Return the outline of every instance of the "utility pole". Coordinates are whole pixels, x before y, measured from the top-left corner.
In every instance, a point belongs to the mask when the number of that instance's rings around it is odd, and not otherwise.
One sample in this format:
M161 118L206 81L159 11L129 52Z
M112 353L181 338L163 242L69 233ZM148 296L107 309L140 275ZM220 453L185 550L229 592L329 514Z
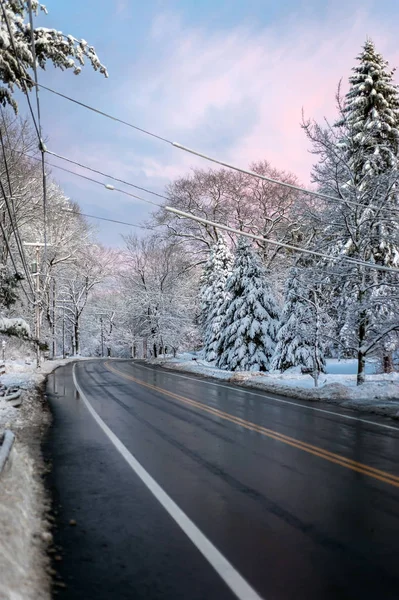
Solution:
M54 277L53 279L53 288L52 293L53 291L52 299L53 309L52 330L52 356L54 360L56 357L56 303L56 282Z
M104 357L104 336L103 321L103 317L100 317L101 329L101 356Z
M62 332L62 349L63 357L65 360L65 299L63 299L63 313Z
M41 367L40 366L41 355L39 343L40 337L40 274L39 269L40 251L39 246L36 246L36 284L35 315L36 324L35 331L37 342L36 352L37 368Z
M32 276L36 277L35 294L35 334L37 341L36 354L37 368L39 368L41 360L40 341L40 285L40 247L45 247L49 244L38 242L22 242L26 246L34 246L36 249L36 273L33 273Z

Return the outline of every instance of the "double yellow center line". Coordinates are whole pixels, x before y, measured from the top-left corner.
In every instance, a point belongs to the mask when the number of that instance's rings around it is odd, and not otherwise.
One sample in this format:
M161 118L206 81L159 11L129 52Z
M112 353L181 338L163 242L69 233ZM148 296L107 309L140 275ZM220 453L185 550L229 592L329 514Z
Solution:
M399 477L386 472L353 460L311 444L293 438L243 419L207 405L174 393L170 391L156 386L120 371L107 362L105 365L108 370L126 379L176 400L181 403L235 424L248 430L254 431L267 437L286 444L339 465L399 488Z

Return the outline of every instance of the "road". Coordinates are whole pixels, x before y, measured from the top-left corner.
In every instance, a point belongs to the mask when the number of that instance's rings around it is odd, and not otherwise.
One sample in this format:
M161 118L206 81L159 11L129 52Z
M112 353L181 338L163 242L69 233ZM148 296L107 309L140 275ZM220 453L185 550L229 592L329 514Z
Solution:
M78 600L163 599L262 599L266 600L395 599L399 598L399 426L390 420L338 409L332 405L299 402L129 361L82 361L56 370L48 379L47 393L55 421L44 449L54 466L47 482L53 495L57 524L54 542L62 549L55 567L67 588L58 588L61 598Z

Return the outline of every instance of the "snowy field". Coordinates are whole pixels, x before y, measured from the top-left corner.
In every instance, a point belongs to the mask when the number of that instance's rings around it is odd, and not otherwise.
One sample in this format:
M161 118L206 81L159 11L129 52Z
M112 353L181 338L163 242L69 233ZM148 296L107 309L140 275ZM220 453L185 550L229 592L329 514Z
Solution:
M299 367L290 369L283 373L274 372L266 374L243 372L234 372L221 370L201 359L194 353L179 354L176 358L163 357L150 361L172 369L181 370L240 384L245 386L305 400L330 402L345 407L399 418L399 373L385 374L376 374L377 364L372 361L368 362L366 368L366 383L361 386L356 386L356 360L352 359L343 360L327 359L327 374L321 374L318 388L315 388L313 378L309 375L302 375Z

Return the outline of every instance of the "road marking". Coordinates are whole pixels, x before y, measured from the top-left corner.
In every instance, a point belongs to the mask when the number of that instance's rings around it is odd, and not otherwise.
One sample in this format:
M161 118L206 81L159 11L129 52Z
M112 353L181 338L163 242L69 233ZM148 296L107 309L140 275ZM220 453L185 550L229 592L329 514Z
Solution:
M267 437L286 444L339 465L399 488L399 476L394 475L389 473L353 460L311 444L302 441L235 416L197 401L193 400L159 387L143 381L116 369L107 362L105 366L108 370L133 382L170 397L184 404L228 421L252 431L259 433Z
M76 364L74 364L72 373L74 384L82 400L95 420L133 470L177 524L215 570L239 600L263 600L231 564L189 518L160 486L129 451L126 447L99 416L88 400L77 381L76 374Z
M399 432L399 428L391 425L385 424L343 414L337 413L336 412L302 404L288 400L281 399L270 396L265 393L261 394L256 392L249 388L242 386L242 389L224 384L219 383L218 381L212 382L206 381L201 379L201 383L212 385L223 388L232 390L237 392L242 391L258 397L265 398L277 402L291 405L306 409L341 417L346 419L381 427ZM174 376L193 381L199 381L199 379L176 373L172 369L165 374ZM138 363L138 367L154 372L154 369Z

